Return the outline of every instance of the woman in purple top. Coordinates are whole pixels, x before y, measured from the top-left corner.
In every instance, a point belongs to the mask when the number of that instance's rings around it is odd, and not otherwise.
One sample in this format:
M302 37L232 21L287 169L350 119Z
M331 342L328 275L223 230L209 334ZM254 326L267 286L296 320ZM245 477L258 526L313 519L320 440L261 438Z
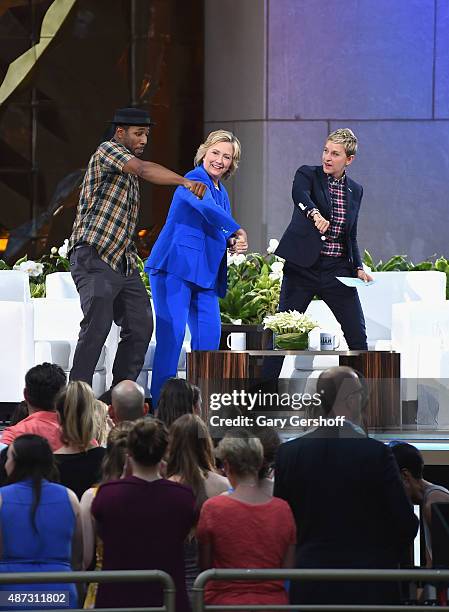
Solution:
M156 419L141 419L135 423L128 436L128 451L133 475L101 486L92 504L92 513L96 521L98 535L103 542L104 549L103 570L157 569L165 571L174 579L176 589L176 612L187 612L189 607L185 584L184 559L184 541L195 521L195 498L190 488L162 478L159 472L160 462L167 448L168 432L164 424ZM95 608L162 606L162 586L156 583L99 584Z

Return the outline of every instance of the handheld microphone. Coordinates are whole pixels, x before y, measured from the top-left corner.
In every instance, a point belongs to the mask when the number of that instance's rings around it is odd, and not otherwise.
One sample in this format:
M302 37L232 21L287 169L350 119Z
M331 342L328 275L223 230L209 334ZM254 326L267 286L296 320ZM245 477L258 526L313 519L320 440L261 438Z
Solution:
M302 202L298 202L297 204L301 210L302 211L304 212L307 208ZM324 241L326 240L326 236L325 235L321 235L320 237L322 241ZM310 218L309 216L309 220L313 223L314 223L313 218Z

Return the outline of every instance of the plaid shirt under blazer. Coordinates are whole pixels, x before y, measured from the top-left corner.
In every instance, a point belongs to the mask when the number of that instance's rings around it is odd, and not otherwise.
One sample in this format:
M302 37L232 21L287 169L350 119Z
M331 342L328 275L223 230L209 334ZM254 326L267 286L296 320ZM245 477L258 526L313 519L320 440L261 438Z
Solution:
M281 239L275 254L291 263L301 267L311 267L319 258L323 244L322 237L314 225L313 221L307 218L307 213L316 207L325 219L331 220L331 201L328 186L328 179L321 166L309 166L303 165L297 171L293 182L292 195L294 208L291 221ZM345 242L347 257L353 266L354 271L362 265L357 239L357 225L359 210L363 194L363 187L351 179L346 174L346 182L347 212L345 234Z

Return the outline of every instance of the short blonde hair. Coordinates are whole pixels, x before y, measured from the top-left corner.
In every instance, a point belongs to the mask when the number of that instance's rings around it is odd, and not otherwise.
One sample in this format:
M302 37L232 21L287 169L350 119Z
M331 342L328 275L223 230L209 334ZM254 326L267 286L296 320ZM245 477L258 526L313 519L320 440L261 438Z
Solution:
M326 142L330 141L337 144L343 144L345 151L347 157L355 155L357 152L358 143L357 138L351 129L347 128L342 128L334 131L327 137Z
M227 179L237 170L241 156L241 145L239 140L230 131L222 130L217 130L210 133L207 137L204 143L199 146L194 159L194 165L197 166L201 165L208 149L220 142L228 142L232 144L233 150L232 162L228 171L223 175L223 179Z
M96 399L91 388L87 383L80 381L71 381L58 395L56 399L56 407L61 419L62 435L62 440L64 444L74 446L81 451L86 451L94 436L95 430L95 425L94 418L96 406Z
M262 466L264 457L262 444L259 439L253 436L244 429L235 433L227 433L224 438L220 441L216 450L216 456L222 461L227 461L233 472L239 476L252 475L257 475Z

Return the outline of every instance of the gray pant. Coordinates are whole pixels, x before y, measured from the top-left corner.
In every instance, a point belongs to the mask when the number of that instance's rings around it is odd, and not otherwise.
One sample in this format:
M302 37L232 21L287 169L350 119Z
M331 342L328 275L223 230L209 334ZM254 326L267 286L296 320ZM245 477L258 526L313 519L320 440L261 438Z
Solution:
M84 315L74 356L72 369L70 373L70 380L82 380L92 385L93 374L103 346L111 327L113 320L121 329L121 340L118 347L113 367L113 379L112 386L125 379L136 380L141 370L153 328L151 307L149 297L140 277L138 270L134 270L128 277L121 272L116 272L100 258L94 247L85 245L75 248L70 255L70 270L80 297L81 307Z

